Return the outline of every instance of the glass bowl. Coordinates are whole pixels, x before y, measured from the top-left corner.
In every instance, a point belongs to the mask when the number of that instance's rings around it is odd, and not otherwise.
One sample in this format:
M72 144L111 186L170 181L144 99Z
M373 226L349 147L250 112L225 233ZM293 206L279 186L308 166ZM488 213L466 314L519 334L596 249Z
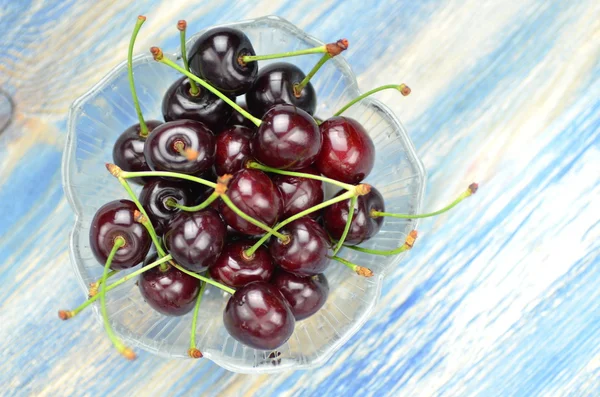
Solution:
M222 321L222 314L228 295L209 285L203 300L196 334L198 346L206 358L231 371L243 373L270 373L293 369L305 369L322 365L364 324L377 303L384 277L398 265L403 255L388 257L375 256L344 249L339 255L349 260L372 269L376 275L371 278L362 278L336 262L331 263L326 273L330 286L330 295L325 305L316 315L297 323L294 334L275 354L246 347L228 335ZM97 209L108 201L128 197L123 188L106 170L104 164L112 161L112 146L121 132L137 121L128 86L126 62L123 62L71 106L69 117L68 136L62 166L64 189L77 218L70 237L70 258L82 290L87 296L88 284L101 276L103 268L95 259L90 251L88 238L90 223ZM377 150L375 168L366 181L379 189L385 199L387 212L417 213L420 209L425 183L424 169L403 126L386 106L374 99L367 99L350 108L345 114L356 119L369 131ZM115 331L130 345L165 357L187 358L192 313L179 317L167 317L156 312L145 303L135 283L130 281L111 291L107 296L110 319ZM285 52L324 44L283 19L271 16L227 25L245 31L258 54ZM318 94L317 117L325 118L330 116L345 103L360 94L354 74L346 60L340 56L328 62L314 78L313 84ZM146 119L161 119L161 100L166 90L179 76L178 72L154 61L150 53L136 56L134 60L135 83ZM402 244L408 232L417 226L413 220L386 219L379 234L362 246L390 249ZM287 59L307 72L316 63L320 54ZM175 60L179 52L164 52ZM199 36L200 32L189 39L189 46ZM96 316L100 318L98 307L94 306Z

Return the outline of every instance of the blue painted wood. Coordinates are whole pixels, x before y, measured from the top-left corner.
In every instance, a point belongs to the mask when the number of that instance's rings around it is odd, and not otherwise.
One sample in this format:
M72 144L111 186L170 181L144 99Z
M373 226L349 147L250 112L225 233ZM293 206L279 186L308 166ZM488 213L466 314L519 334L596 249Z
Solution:
M590 0L559 2L532 0L479 2L470 0L304 2L274 1L225 3L149 1L138 4L0 0L1 57L0 84L18 103L14 123L0 137L0 382L6 395L121 395L133 391L137 394L276 395L513 395L592 396L600 394L600 33L600 3ZM346 52L364 90L390 82L406 82L414 91L407 99L387 92L379 95L403 120L429 172L425 208L438 208L474 179L482 183L479 193L449 215L420 223L420 237L412 253L387 280L375 316L322 369L269 376L233 375L209 362L169 361L141 352L137 362L124 362L112 352L98 323L88 313L66 324L56 320L57 308L73 306L82 298L67 260L67 236L73 219L62 193L59 168L68 105L124 57L131 19L144 12L149 21L140 40L140 49L156 43L175 48L174 21L185 16L192 31L214 23L273 13L284 17L324 40L348 37L352 47Z

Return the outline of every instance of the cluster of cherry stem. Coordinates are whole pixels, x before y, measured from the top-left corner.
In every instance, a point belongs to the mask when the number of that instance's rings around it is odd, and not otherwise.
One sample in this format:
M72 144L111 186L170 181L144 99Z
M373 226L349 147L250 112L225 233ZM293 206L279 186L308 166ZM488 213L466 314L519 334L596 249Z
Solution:
M317 180L334 185L346 190L346 192L303 211L271 227L249 216L239 209L226 194L231 175L222 175L215 183L201 178L181 173L157 171L139 172L124 171L114 164L106 164L107 168L112 175L117 178L137 207L133 217L146 228L158 253L159 259L132 272L107 286L107 280L119 271L109 271L113 259L117 252L125 243L124 237L117 237L105 264L101 279L90 284L89 299L73 310L59 310L59 317L64 320L75 316L99 299L101 303L101 312L107 334L117 350L128 359L135 359L135 353L121 342L112 329L108 317L106 305L106 293L133 278L157 266L163 271L167 271L171 265L180 271L198 279L201 286L194 309L190 342L188 353L190 357L199 358L203 356L196 346L195 333L200 304L207 284L215 286L232 295L236 291L208 277L190 271L175 263L171 255L166 253L148 216L126 179L144 177L165 177L182 179L202 184L215 190L212 194L201 203L195 206L186 206L178 204L175 200L168 200L167 205L186 211L194 212L202 210L219 198L237 215L267 232L255 244L244 252L246 257L252 258L256 250L273 236L285 243L290 242L290 236L279 232L280 229L294 221L338 202L350 200L348 215L344 230L339 240L333 243L333 251L329 258L345 265L359 275L367 277L373 276L373 272L369 269L353 263L337 255L342 247L365 253L388 256L399 254L412 248L417 235L416 230L411 231L402 246L391 250L379 250L343 245L349 232L358 197L370 193L371 187L367 184L352 185L323 176L282 170L266 166L249 160L244 167L265 172ZM182 19L178 24L182 53L183 68L164 56L160 48L152 47L151 52L156 60L180 72L190 79L190 95L197 96L200 92L200 86L212 92L259 127L262 121L253 116L208 83L190 72L187 58L185 33L187 24ZM298 97L310 80L327 61L348 48L348 41L343 39L336 42L304 50L277 54L240 57L239 62L243 63L301 55L323 53L322 57L301 82L294 85L294 94ZM143 117L135 89L133 78L133 64L132 60L134 43L145 17L139 16L132 34L128 51L128 76L134 104L140 125L140 134L143 138L149 134ZM435 212L423 214L397 214L373 211L368 215L375 217L383 216L407 219L426 218L444 213L475 192L477 188L477 184L473 184L455 200L445 207ZM390 89L399 90L404 97L410 93L410 88L403 84L398 85L385 85L364 93L343 106L334 116L338 116L352 106L366 97L383 90ZM182 156L189 157L188 153L181 152Z

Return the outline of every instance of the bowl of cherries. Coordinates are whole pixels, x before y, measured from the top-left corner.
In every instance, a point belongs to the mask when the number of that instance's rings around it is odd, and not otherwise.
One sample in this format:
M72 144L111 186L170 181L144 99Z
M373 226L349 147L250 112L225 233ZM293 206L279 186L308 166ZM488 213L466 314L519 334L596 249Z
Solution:
M419 213L426 174L402 125L386 106L368 96L387 88L406 96L411 90L403 84L391 84L361 94L349 65L340 54L350 47L346 38L325 44L276 16L206 28L186 40L186 22L177 23L182 48L170 54L154 46L144 55L133 56L137 36L146 18L140 16L135 23L126 60L72 105L63 166L63 184L76 218L70 241L70 255L78 280L88 297L73 309L58 311L62 320L72 319L88 308L96 312L117 352L133 360L137 348L167 357L196 358L204 357L233 372L262 373L320 366L363 325L375 307L385 275L393 270L416 240L416 219L444 213L477 190L474 183L447 207L431 213Z

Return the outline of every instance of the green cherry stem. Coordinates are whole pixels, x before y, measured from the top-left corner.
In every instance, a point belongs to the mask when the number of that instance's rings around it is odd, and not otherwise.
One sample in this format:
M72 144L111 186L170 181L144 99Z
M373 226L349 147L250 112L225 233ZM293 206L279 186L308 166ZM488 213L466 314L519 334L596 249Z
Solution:
M253 218L246 214L237 207L226 194L219 195L222 200L234 213L242 218L248 222L264 230L270 234L277 236L279 239L284 240L288 238L265 224Z
M166 57L164 55L161 49L157 47L152 47L151 50L155 60L173 68L210 91L251 121L257 126L261 126L261 120L253 116L238 105L233 101L223 94L217 89L205 81L194 75L178 65Z
M412 230L407 237L403 245L397 248L390 250L382 250L370 249L357 246L346 246L346 247L356 251L375 255L388 256L396 255L411 249L412 248L417 237L417 230Z
M171 254L166 256L131 273L125 276L118 280L114 283L107 286L105 291L107 292L117 287L127 281L153 268L171 260L172 260ZM99 295L95 295L88 299L75 309L70 311L64 310L59 310L59 316L62 320L66 320L73 317L77 315L82 311L89 306L101 297Z
M348 234L353 218L358 197L354 195L351 199L350 206L347 217L347 220L342 234L333 251L333 257L337 254L342 247L345 240Z
M207 283L200 281L201 286L195 305L192 320L190 339L190 346L188 350L188 355L192 358L201 358L202 354L200 350L196 347L196 334L197 322L199 311L200 306L204 293Z
M167 206L179 209L183 211L190 212L195 212L203 209L207 207L215 201L219 196L218 192L213 192L208 198L201 203L195 206L187 206L178 204L174 199L170 198L165 203Z
M303 55L323 53L327 53L326 45L324 45L315 47L301 50L285 52L273 54L259 55L248 55L242 56L239 60L241 65L251 62L263 60L270 60Z
M107 308L106 305L106 282L108 274L108 270L118 249L125 245L125 239L121 236L119 236L114 239L114 244L105 264L102 279L102 283L100 287L100 294L99 292L100 300L101 312L106 333L116 349L125 357L130 360L137 358L135 354L131 349L124 345L118 337L114 333L109 321Z
M350 191L354 189L355 185L345 183L329 178L318 175L281 170L279 169L266 166L254 161L248 161L244 167L248 168L261 170L265 172L278 174L305 178L319 180L323 182L329 183Z
M148 129L143 117L143 116L135 88L133 74L133 51L136 38L141 27L146 20L145 16L140 15L137 19L133 32L131 36L128 51L127 65L128 73L128 78L135 109L139 120L140 130L139 135L142 137L148 137Z
M295 97L300 97L303 90L313 77L328 60L334 57L347 49L349 44L347 39L340 39L335 43L331 43L326 45L327 49L327 53L324 54L317 63L305 77L300 83L294 85L293 89Z
M97 294L99 286L102 284L102 278L101 278L96 281L89 284L89 296L93 296ZM119 270L111 270L107 275L107 279L108 279L113 276L119 272Z
M339 196L335 197L292 216L285 220L274 226L273 230L277 231L286 225L302 217L338 202L350 199L355 196L367 194L370 190L370 185L361 184L356 186L351 190ZM271 234L267 233L252 246L252 247L245 251L245 256L252 257L256 250L270 238ZM290 237L286 237L286 239Z
M213 188L217 187L216 183L211 182L204 179L200 178L190 175L172 172L160 171L152 171L134 172L124 171L117 166L113 164L107 163L106 166L109 171L113 175L118 178L128 179L138 177L169 177L187 180L194 182Z
M404 97L410 94L411 90L409 87L404 84L397 85L393 84L385 85L366 92L352 100L344 106L333 115L334 117L341 115L345 111L356 103L369 96L383 90L389 89L393 89L397 90L401 92Z
M371 217L381 217L385 216L403 219L414 219L432 217L443 213L448 211L457 205L466 198L476 193L478 187L478 183L472 183L460 196L451 203L445 207L439 210L430 213L420 214L398 214L378 211L372 210L370 214Z
M163 248L161 242L156 233L151 222L147 216L143 214L137 209L134 213L134 217L135 221L143 225L146 229L151 237L152 241L156 248L158 254L160 258L167 256L167 254ZM160 271L165 272L167 271L169 267L167 263L160 264Z
M362 266L357 265L343 258L336 256L330 256L329 258L334 260L343 264L359 275L365 277L372 277L374 274L370 269Z
M185 68L188 72L190 71L189 66L187 55L186 46L186 34L187 22L184 20L179 20L177 26L177 27L180 32L180 43L182 60ZM196 82L191 80L190 81L190 95L194 96L198 96L200 92Z
M190 271L184 268L177 264L172 265L182 272L200 280L217 287L226 292L232 295L235 293L235 289L231 288L220 283L210 278L208 278Z

